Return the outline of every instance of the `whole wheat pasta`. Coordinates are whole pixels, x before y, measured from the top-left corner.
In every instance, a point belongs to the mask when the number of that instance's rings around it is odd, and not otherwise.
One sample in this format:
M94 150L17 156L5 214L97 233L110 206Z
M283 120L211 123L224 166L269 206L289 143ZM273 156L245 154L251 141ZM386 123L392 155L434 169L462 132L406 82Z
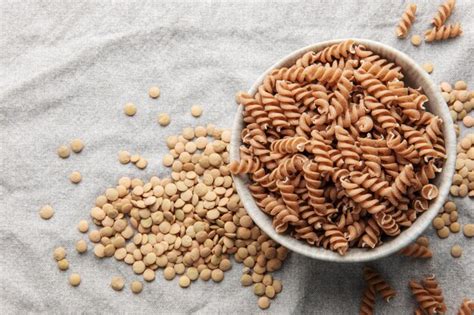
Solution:
M391 298L393 298L396 294L396 293L380 275L377 271L369 267L365 267L363 272L364 276L364 278L369 286L373 286L377 292L381 294L385 301L389 302Z
M442 291L437 280L436 279L435 275L431 275L427 277L426 277L422 280L422 284L424 288L428 291L439 304L439 308L438 309L441 313L445 313L447 309L446 305L444 302L444 297L442 293Z
M432 257L432 253L430 249L429 248L416 243L413 243L403 249L399 252L402 255L410 257L419 258L430 258Z
M457 24L444 25L438 28L433 28L425 32L425 41L428 42L438 41L457 37L461 35L463 31L459 23L455 23Z
M402 15L401 19L398 25L397 24L396 33L397 37L401 38L405 38L407 35L409 30L415 19L415 17L417 6L414 4L409 4Z
M359 314L362 315L370 315L374 314L375 298L375 290L373 286L368 285L364 291L360 307L360 311Z
M469 299L464 299L459 309L457 314L460 315L471 315L474 311L474 301Z
M390 237L395 237L416 220L417 216L428 208L429 202L435 195L430 182L441 170L445 157L442 121L436 116L426 111L425 105L429 100L418 87L411 87L406 84L400 67L352 40L327 47L319 52L310 51L298 59L294 65L273 70L266 76L254 95L238 93L235 100L243 105L243 120L245 125L241 133L240 161L232 161L228 167L233 174L249 174L251 191L258 206L272 218L273 226L278 233L285 233L314 246L319 246L344 255L351 247L374 248Z
M444 24L451 14L454 9L455 5L455 0L448 0L439 6L436 14L432 21L432 24L437 28L439 28L444 25Z
M440 311L441 307L440 303L435 299L419 282L412 280L414 281L410 281L409 286L411 290L413 295L421 308L426 312L431 315L432 314L436 314Z

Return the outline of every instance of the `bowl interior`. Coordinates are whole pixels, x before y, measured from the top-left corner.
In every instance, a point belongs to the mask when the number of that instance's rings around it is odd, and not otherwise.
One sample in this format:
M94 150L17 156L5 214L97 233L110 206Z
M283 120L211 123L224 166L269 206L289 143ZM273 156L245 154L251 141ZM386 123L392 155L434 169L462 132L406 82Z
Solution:
M236 188L247 211L257 225L270 237L282 245L293 251L306 256L320 260L342 262L356 262L369 261L384 257L398 251L412 242L427 228L442 206L448 195L454 170L456 147L456 138L453 123L447 106L437 86L432 81L427 73L410 58L402 52L378 42L362 39L353 39L356 43L365 45L369 49L402 67L405 82L412 87L421 87L429 99L429 103L425 105L427 110L443 119L443 127L447 156L443 169L432 182L439 188L439 197L432 201L429 208L407 229L403 231L396 237L388 240L374 249L366 249L352 248L343 256L329 250L313 246L294 238L287 234L278 234L273 228L271 218L259 209L247 187L249 180L248 176L233 176ZM262 74L255 82L249 91L250 95L254 95L268 73L277 68L293 65L298 58L310 50L316 51L348 39L341 39L323 42L305 47L290 54L279 61ZM239 148L241 144L240 134L243 127L242 112L242 105L240 105L237 112L233 128L230 152L231 160L239 160Z

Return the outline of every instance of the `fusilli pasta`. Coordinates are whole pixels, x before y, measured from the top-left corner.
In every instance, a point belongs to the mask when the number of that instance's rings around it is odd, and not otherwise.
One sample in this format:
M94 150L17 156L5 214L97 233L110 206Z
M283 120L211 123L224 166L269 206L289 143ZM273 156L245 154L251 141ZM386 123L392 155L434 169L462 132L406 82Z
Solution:
M454 23L456 24L448 25L444 25L438 28L433 28L425 32L425 41L428 42L443 40L460 36L462 33L462 29L459 23Z
M451 14L455 6L455 0L447 0L442 4L440 5L436 14L432 21L433 25L438 28L444 25L444 24Z
M405 38L407 35L409 30L415 19L415 17L417 6L414 4L410 4L406 9L402 15L401 19L396 29L396 33L397 37L401 38Z
M245 125L241 133L240 161L232 161L228 168L234 174L248 174L251 180L249 188L258 206L272 218L275 230L279 233L287 233L312 245L329 249L343 255L352 247L373 248L383 243L385 238L397 236L405 228L411 226L418 213L425 211L436 194L430 182L441 169L445 156L445 151L441 118L426 111L425 104L428 100L421 90L407 86L400 67L350 39L317 52L310 51L299 58L294 65L274 70L267 75L255 94L238 93L235 100L243 106L243 120ZM428 254L412 247L411 251L404 250L405 254L423 256Z
M414 281L410 281L409 286L411 290L413 295L421 308L429 314L437 314L441 307L439 302L437 302L435 298L418 282L413 280Z
M399 252L402 255L417 258L430 258L432 257L432 253L430 249L426 247L416 243L412 243L412 244L406 247Z
M389 302L391 298L393 298L396 294L396 293L380 275L377 271L369 267L365 267L363 272L364 276L364 278L369 286L373 286L377 292L381 294L385 301Z
M474 311L474 300L464 299L459 309L457 314L460 315L472 315Z

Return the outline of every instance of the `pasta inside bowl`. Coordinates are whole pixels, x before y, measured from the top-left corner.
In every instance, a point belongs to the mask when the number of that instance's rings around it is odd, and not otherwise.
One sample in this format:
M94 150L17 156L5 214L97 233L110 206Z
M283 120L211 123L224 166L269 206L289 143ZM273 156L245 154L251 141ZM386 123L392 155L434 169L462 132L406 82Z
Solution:
M428 99L420 105L425 107L426 111L442 119L442 130L438 130L444 139L445 157L443 167L430 182L438 188L438 196L429 205L425 211L418 213L418 217L405 229L396 233L394 237L383 238L383 243L373 248L352 248L338 247L337 240L328 246L334 250L317 247L294 237L287 233L277 233L271 216L262 211L249 189L252 180L246 175L235 175L234 180L236 188L247 211L258 226L274 240L291 250L303 255L320 260L343 262L359 262L373 260L387 256L400 250L415 240L427 227L439 211L448 195L454 168L456 149L456 140L453 123L448 108L437 87L423 70L411 59L406 55L395 49L375 41L360 39L344 39L323 42L305 47L286 56L263 73L247 93L253 97L269 74L275 70L285 67L290 67L297 62L311 64L311 62L300 57L307 56L311 57L310 51L317 52L336 44L345 43L352 43L362 46L401 68L406 87L412 87L415 94L418 87ZM244 127L243 112L243 106L239 105L233 128L230 154L231 160L240 160L240 148L243 143L241 134ZM331 83L331 79L339 80L342 75L331 77L331 71L328 76L319 71L322 66L314 66L304 74ZM377 90L377 85L370 82L363 88L372 89L370 93L375 93L378 102L390 104L390 96L381 91ZM307 141L298 143L299 139L293 139L291 145L287 145L289 149L279 148L277 143L271 145L277 150L294 150L295 152L308 145ZM337 181L342 183L349 182L344 189L350 189L350 180L357 182L356 174L349 174L342 172ZM351 151L357 151L361 143L352 143L352 149L348 149L343 163L351 164ZM356 127L359 131L363 132L365 128L370 128L371 120L363 121ZM387 140L399 145L397 132L393 132ZM272 116L270 123L278 128L278 120L281 116ZM408 159L429 159L425 152L416 157L408 156ZM344 129L339 126L335 126L336 133L343 139ZM283 177L278 183L283 190L288 183L288 180ZM402 114L409 117L416 114L407 107ZM369 209L376 214L379 205L375 203L363 211ZM364 168L363 172L358 172L359 179L363 180L368 168ZM295 201L295 205L300 202L290 195L286 203ZM431 195L435 194L433 187L423 189ZM340 115L336 104L332 109L335 115ZM340 237L347 239L347 234L337 232ZM405 168L409 171L408 162L401 162ZM365 75L365 69L356 74L360 76ZM292 217L287 217L288 225L292 224ZM367 82L365 78L356 78L361 82ZM397 74L393 72L383 74L388 76ZM328 115L332 113L316 108ZM403 206L396 206L391 205L393 210ZM297 76L302 74L295 73L294 78L298 80ZM247 167L251 174L255 170ZM372 169L378 169L375 162ZM424 119L415 116L414 120ZM370 191L371 187L367 186L365 190ZM302 157L306 166L308 162ZM325 222L336 225L336 222ZM326 141L323 136L321 143ZM367 140L369 148L371 142ZM408 133L412 130L403 130ZM361 202L368 201L356 199ZM417 145L417 150L422 148Z

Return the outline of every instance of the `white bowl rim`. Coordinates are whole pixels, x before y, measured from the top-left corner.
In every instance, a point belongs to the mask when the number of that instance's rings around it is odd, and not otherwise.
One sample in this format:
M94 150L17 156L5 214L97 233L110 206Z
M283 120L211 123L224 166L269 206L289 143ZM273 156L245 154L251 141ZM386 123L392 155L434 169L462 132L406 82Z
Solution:
M403 52L384 44L372 40L352 38L325 41L310 45L297 50L284 57L269 68L255 81L248 93L253 96L266 76L274 69L293 64L295 60L310 50L318 51L326 47L349 39L375 50L384 50L383 54L391 54L395 59L390 61L400 65L400 61L416 72L421 82L417 82L423 88L424 92L429 98L430 106L438 109L438 115L443 121L445 142L447 157L442 172L438 174L437 179L441 178L438 198L432 202L430 206L413 224L396 237L373 249L364 249L352 248L343 256L323 248L312 246L287 234L278 234L273 228L270 217L260 210L247 187L248 178L246 175L240 176L233 176L235 185L244 206L255 223L271 238L292 251L305 256L323 261L340 262L344 263L372 261L388 256L400 250L413 242L427 228L443 206L449 192L455 167L456 139L453 122L446 104L439 90L428 75L419 65ZM232 135L230 151L231 160L240 160L239 148L241 144L240 133L242 129L242 105L239 105L232 129Z

